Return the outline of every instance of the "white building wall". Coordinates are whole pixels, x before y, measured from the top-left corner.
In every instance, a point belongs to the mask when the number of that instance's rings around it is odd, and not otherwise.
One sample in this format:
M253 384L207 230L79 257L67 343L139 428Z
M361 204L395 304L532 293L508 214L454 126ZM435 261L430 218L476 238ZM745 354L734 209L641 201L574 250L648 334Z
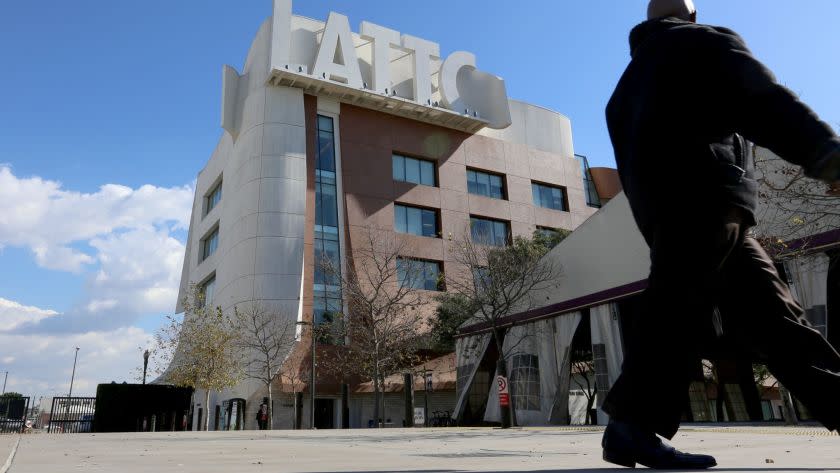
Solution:
M303 90L283 87L267 87L270 23L266 21L259 31L250 51L245 68L235 87L236 133L225 132L205 169L199 173L184 266L178 310L183 310L182 300L187 297L189 284L202 284L215 275L216 285L213 303L227 311L240 304L257 303L285 318L297 319L301 299L306 183L306 149ZM254 381L244 381L237 388L211 396L210 412L225 399L236 397L248 399L262 387ZM200 262L201 241L215 227L219 227L219 245L215 254ZM205 197L221 179L222 185L222 200L212 211L204 215ZM247 404L246 421L250 420L258 405ZM203 393L197 392L195 401L202 403Z

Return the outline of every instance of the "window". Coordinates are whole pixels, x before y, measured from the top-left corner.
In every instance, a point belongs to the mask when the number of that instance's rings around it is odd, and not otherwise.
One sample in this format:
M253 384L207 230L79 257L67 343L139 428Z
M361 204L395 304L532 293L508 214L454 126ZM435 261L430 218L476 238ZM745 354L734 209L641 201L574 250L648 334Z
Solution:
M200 307L208 306L212 304L214 299L215 293L216 277L215 279L215 274L212 276L199 286L199 299L196 304Z
M436 186L435 163L431 161L421 160L402 156L394 154L392 158L393 168L393 179L396 181L406 182L429 186Z
M205 215L209 214L218 204L221 200L222 196L222 181L215 185L212 189L205 197Z
M505 199L504 185L502 176L468 169L467 174L468 191L470 194L481 195L497 199Z
M580 160L581 164L584 188L587 206L595 208L600 208L602 205L591 175L588 159L584 156L580 155L575 156Z
M506 246L510 241L510 227L508 222L499 221L475 217L471 217L471 234L473 242L480 244L496 246Z
M416 289L432 291L444 291L442 277L441 262L404 258L397 258L397 270L399 283L401 287L408 287Z
M318 114L318 139L317 160L315 172L315 212L314 253L315 263L313 295L313 315L315 324L320 325L333 319L334 315L343 311L340 286L341 270L341 263L339 237L338 199L336 172L335 135L334 118Z
M567 210L565 194L565 190L562 188L544 184L532 183L532 192L534 205L555 210L565 211Z
M543 237L552 240L561 236L561 232L559 230L547 227L537 227L537 233Z
M520 410L540 411L540 383L539 360L536 355L526 354L513 356L511 360L511 366L510 379L513 403L515 409Z
M205 260L213 254L215 253L218 247L219 239L219 231L218 227L207 236L201 241L201 261Z
M395 232L403 233L426 237L437 237L439 233L438 230L438 216L435 210L424 209L395 204Z

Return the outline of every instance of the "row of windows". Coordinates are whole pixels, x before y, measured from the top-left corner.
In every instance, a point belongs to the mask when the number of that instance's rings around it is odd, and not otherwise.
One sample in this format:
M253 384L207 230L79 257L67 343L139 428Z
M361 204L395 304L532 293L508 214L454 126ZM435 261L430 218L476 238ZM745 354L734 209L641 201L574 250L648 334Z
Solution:
M394 204L395 214L394 228L397 233L436 238L441 235L438 211L429 209L409 206L402 204ZM479 217L471 217L470 224L472 241L479 244L498 246L505 246L511 242L511 231L509 222ZM549 238L555 238L561 234L558 230L546 227L537 227L537 231L543 236Z
M394 154L392 158L393 168L393 179L396 181L436 187L435 162L402 156ZM467 187L470 194L483 196L503 200L507 198L504 182L504 176L472 169L467 169ZM545 208L563 211L568 210L566 189L562 187L532 182L533 204Z

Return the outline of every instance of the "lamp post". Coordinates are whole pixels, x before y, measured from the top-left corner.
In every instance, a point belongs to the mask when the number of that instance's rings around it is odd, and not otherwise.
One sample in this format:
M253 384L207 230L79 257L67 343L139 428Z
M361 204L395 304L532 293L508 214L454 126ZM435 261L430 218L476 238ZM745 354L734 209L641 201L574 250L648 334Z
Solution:
M146 379L148 362L150 354L149 350L147 349L146 349L143 354L144 363L143 374L143 379L142 384L145 385L146 383Z
M316 356L315 349L316 345L316 341L313 323L305 321L300 321L295 324L310 327L311 343L311 359L310 382L310 429L314 429L315 415L315 378Z
M5 394L6 383L8 376L8 371L5 372L5 373L3 386L2 391L0 394Z
M69 420L70 408L71 400L72 396L72 392L74 380L79 347L75 347L75 351L73 368L71 376L71 380L70 385L67 402L66 401L65 416L65 420Z
M72 392L75 374L76 367L79 348L80 347L75 347L75 351L73 368L71 376L71 380L70 385L68 397L72 397Z

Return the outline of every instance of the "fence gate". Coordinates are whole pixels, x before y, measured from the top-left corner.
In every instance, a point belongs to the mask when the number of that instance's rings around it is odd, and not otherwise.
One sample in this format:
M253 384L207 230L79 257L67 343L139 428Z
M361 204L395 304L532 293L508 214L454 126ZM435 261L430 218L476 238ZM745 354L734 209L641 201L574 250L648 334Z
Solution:
M53 400L48 431L51 433L87 433L92 432L95 409L96 397L55 397Z
M0 434L9 433L19 433L23 431L27 414L29 410L30 397L0 397Z

